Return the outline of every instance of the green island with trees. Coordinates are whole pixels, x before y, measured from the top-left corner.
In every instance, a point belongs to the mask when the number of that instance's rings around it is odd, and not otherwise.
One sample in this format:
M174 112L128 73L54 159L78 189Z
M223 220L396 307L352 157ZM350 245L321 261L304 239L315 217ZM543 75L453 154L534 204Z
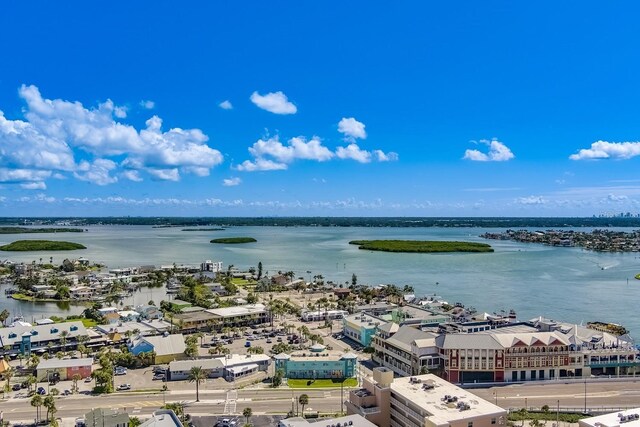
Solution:
M87 249L84 245L76 243L63 241L37 240L18 240L6 245L0 246L0 251L53 251L70 250Z
M85 231L81 228L38 228L16 227L0 227L0 234L18 234L41 233L52 233L75 232L81 232Z
M226 229L222 228L187 228L180 230L183 231L188 232L195 231L223 231Z
M348 244L358 245L359 249L376 251L395 252L424 253L461 252L494 252L493 248L489 245L484 243L449 241L431 241L397 240L353 240Z
M640 273L639 273L635 275L635 279L640 280Z
M248 237L229 237L225 238L211 239L210 243L226 244L230 244L253 243L258 241L254 238Z

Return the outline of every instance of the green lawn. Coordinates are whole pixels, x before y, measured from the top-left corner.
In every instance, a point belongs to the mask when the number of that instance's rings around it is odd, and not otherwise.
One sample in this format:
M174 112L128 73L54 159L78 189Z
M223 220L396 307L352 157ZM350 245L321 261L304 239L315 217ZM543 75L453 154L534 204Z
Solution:
M253 281L240 278L233 278L231 282L235 285L241 286L250 285L254 285L257 283Z
M306 379L288 379L288 386L291 388L335 388L340 387L342 382L341 380L323 379L310 380ZM343 383L345 387L354 387L358 385L357 378L347 378Z

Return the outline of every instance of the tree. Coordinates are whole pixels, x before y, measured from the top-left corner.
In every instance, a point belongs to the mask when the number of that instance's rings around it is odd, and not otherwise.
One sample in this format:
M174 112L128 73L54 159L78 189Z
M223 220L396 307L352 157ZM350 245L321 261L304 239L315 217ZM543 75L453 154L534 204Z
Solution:
M302 409L302 414L304 418L304 408L309 402L309 396L306 394L301 394L298 399L298 403L301 405Z
M278 369L272 378L271 386L275 388L279 387L282 383L284 373L282 369Z
M83 377L79 374L74 374L72 377L73 384L72 385L72 390L71 388L72 393L78 393L79 390L78 383L82 378Z
M43 405L47 410L47 414L46 419L50 421L53 417L55 413L57 410L55 404L55 400L54 396L50 394L45 397L43 401Z
M37 379L34 375L30 375L26 378L27 388L28 392L30 393L32 389L32 387L37 383Z
M263 269L262 262L259 262L258 265L258 271L257 280L260 280L262 276Z
M1 312L0 313L0 322L4 325L6 326L5 323L8 318L9 318L10 314L8 310L6 309L5 309Z
M206 378L206 373L201 366L193 366L190 370L188 378L189 382L195 382L196 386L196 402L199 402L199 386Z
M245 417L247 426L248 425L250 425L250 418L252 415L252 409L249 407L248 407L244 409L242 415Z
M250 354L264 354L264 350L263 348L259 346L254 346L256 347L251 347L246 351Z
M141 421L138 417L132 416L129 418L129 422L128 427L136 427L143 423Z
M357 277L355 273L352 274L351 283L353 287L354 285L354 288L357 284Z
M33 396L30 402L31 406L36 408L36 421L40 421L40 408L43 404L43 400L41 396L39 394L35 394L37 395Z
M9 367L4 373L4 378L5 376L7 388L10 388L10 383L11 379L15 374L15 368L11 367Z

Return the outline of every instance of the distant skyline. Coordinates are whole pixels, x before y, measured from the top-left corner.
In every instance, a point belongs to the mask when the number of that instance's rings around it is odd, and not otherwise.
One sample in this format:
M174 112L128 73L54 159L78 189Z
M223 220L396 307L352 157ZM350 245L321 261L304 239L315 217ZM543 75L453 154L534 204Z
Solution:
M555 2L520 3L510 1L435 3L412 1L395 4L372 2L270 3L254 1L176 5L171 2L67 2L64 9L46 2L8 1L0 15L0 35L5 42L0 60L0 216L591 216L605 213L640 212L640 87L637 76L640 30L635 21L640 8L637 3Z

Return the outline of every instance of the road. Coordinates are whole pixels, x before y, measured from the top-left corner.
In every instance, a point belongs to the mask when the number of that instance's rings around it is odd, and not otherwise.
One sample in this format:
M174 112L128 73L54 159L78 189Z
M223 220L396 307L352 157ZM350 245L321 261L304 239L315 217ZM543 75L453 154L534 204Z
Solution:
M163 393L122 392L98 397L86 395L64 396L58 397L56 404L58 417L81 417L93 407L117 408L128 411L131 415L147 416L167 402L183 402L187 407L187 412L195 416L215 414L241 413L245 407L251 407L254 414L266 414L285 413L291 410L292 400L304 392L310 396L308 408L322 412L336 412L340 410L341 393L339 389L324 390L318 389L302 390L259 388L233 391L221 390L200 390L200 402L195 402L195 390L181 390L167 392L163 399ZM559 402L561 408L572 408L580 410L584 407L584 383L556 383L546 382L503 386L484 389L470 389L469 392L505 408L540 407L546 404L555 409ZM640 400L640 384L635 381L592 381L587 383L587 408L600 408L637 407ZM31 406L28 398L13 398L0 402L0 411L3 411L5 420L14 421L23 421L34 420L35 408ZM345 401L349 393L345 389L344 395Z
M195 402L195 391L174 391L166 393L164 397L162 393L130 393L124 392L98 397L85 395L61 396L56 398L57 417L66 418L82 416L92 408L96 407L115 408L127 411L130 415L139 416L149 415L166 402L181 402L187 406L186 412L194 416L215 414L240 413L246 407L251 407L254 413L285 413L292 409L292 399L305 392L309 397L308 409L323 412L338 412L340 408L340 390L312 390L270 389L244 389L236 391L200 391L200 402ZM30 405L30 398L12 399L0 403L0 409L4 414L4 419L11 422L34 420L36 409Z
M585 383L579 381L570 383L554 382L520 384L482 389L470 389L469 391L504 408L540 407L546 405L555 409L559 404L561 408L573 408L580 409L585 407L585 395L587 408L599 408L638 407L640 400L640 381L612 381L604 379L602 380L591 380L586 383L586 394L585 390Z

